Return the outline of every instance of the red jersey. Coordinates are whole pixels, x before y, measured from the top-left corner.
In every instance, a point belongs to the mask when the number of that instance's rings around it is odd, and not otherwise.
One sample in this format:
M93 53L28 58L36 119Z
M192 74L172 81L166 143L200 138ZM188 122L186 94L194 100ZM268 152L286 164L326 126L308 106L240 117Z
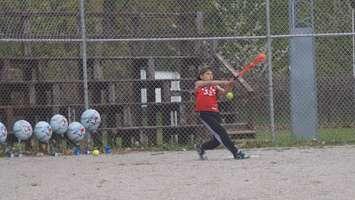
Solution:
M201 86L203 87L198 87L195 92L195 111L198 112L204 111L213 112L219 112L219 110L217 100L217 87L215 86Z

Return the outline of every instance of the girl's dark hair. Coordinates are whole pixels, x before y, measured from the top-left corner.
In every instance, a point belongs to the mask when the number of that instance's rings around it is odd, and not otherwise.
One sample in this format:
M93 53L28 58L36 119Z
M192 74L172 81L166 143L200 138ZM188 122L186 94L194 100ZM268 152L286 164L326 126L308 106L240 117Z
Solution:
M209 66L205 66L201 68L201 70L200 68L197 76L197 80L201 80L200 76L208 71L214 71L211 69L213 68Z

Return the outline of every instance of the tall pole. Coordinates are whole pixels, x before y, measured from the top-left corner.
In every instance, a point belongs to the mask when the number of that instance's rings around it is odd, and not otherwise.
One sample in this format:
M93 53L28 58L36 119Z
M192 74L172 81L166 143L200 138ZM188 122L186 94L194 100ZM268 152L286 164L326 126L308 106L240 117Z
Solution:
M81 46L82 60L83 74L84 92L84 99L85 109L88 109L89 107L88 88L88 84L87 65L87 45L86 36L85 17L85 13L84 8L85 10L84 1L85 0L80 0L80 17L81 25L82 41Z
M352 87L353 94L352 99L353 100L352 103L354 109L355 106L355 34L354 36L355 32L355 0L351 0L350 3L351 3L352 11L352 44L352 51L353 49L352 56L352 62L353 70ZM353 109L353 113L355 113L355 110ZM354 114L353 116L355 116Z
M353 74L353 78L355 79L355 34L354 36L355 32L355 18L354 20L355 14L355 0L351 0L352 14L352 47L353 51L352 56ZM355 92L355 89L354 90Z
M266 0L266 18L267 38L267 53L268 73L269 89L270 117L270 126L272 134L272 139L273 143L274 143L276 139L275 126L275 117L274 108L273 85L273 80L272 61L272 42L270 24L270 0Z

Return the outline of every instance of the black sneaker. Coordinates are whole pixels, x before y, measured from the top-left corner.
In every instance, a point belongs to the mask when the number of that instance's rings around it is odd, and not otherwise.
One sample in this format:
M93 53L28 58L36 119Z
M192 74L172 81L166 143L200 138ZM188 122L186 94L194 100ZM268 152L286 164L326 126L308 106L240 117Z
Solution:
M202 148L200 144L195 144L195 148L197 152L200 159L201 160L207 160L207 155L206 157L205 152Z
M238 159L236 160L242 159L246 159L250 158L250 156L245 154L245 153L240 150L239 149L235 155L234 154L234 159Z

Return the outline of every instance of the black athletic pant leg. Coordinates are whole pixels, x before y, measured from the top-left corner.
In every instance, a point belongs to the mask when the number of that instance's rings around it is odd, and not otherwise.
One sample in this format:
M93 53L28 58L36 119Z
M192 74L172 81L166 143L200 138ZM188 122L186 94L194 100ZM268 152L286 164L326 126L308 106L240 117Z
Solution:
M221 143L234 155L238 150L235 146L233 142L231 140L228 134L221 124L222 121L220 117L219 113L213 112L200 112L200 117L203 123L211 132L216 140L217 140ZM215 140L214 142L208 141L212 144L216 144Z

